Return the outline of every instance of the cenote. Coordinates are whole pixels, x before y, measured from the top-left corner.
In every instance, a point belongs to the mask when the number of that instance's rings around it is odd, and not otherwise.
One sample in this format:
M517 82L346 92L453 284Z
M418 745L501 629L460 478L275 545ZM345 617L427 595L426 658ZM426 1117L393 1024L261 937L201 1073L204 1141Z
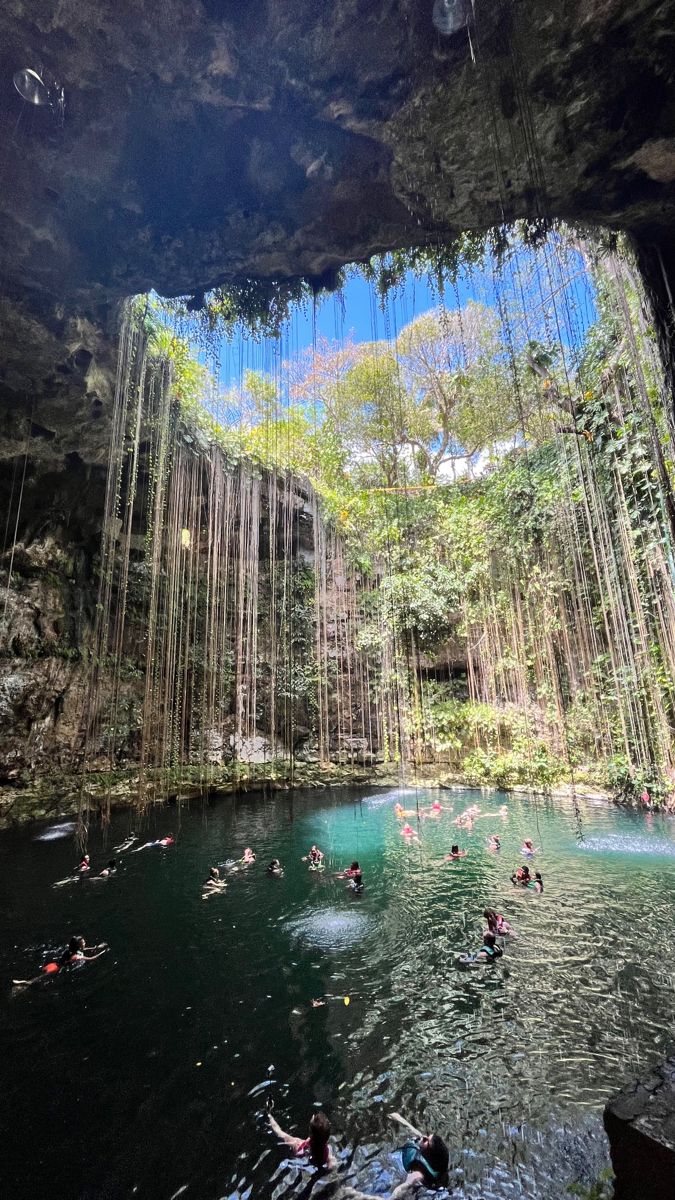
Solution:
M110 952L83 969L17 993L2 988L4 1194L98 1197L266 1197L305 1194L309 1176L286 1159L264 1122L270 1105L282 1126L303 1132L313 1105L330 1114L342 1181L383 1196L402 1177L397 1135L387 1116L396 1109L418 1127L438 1129L449 1143L453 1194L478 1198L561 1197L570 1181L593 1178L608 1162L600 1112L609 1094L667 1049L675 1014L674 970L670 946L675 910L672 882L675 830L669 817L641 816L605 805L455 791L334 789L222 800L207 808L164 812L142 830L151 839L174 829L176 847L123 854L115 879L51 888L77 861L72 839L41 840L39 828L3 833L0 844L4 902L0 919L2 979L35 972L44 954L80 930L90 943L109 941ZM517 932L497 966L466 972L454 967L456 953L479 946L486 904L505 912ZM202 901L201 885L212 863L239 856L247 844L258 852L255 867L231 874L227 893ZM534 837L545 893L517 892L509 882L525 835ZM406 808L427 807L436 795L445 807L440 820L421 820L419 845L406 843L392 809L397 798ZM89 847L95 867L129 831L132 817L116 814L106 837L91 835ZM471 802L494 814L504 800L508 816L480 817L471 833L457 833L451 819ZM356 857L364 868L365 892L356 897L332 874ZM326 852L327 871L311 874L301 859L314 841ZM286 869L282 879L267 876L264 864L277 855ZM454 840L469 851L459 863L442 860ZM500 854L487 851L486 837L496 831L503 841Z

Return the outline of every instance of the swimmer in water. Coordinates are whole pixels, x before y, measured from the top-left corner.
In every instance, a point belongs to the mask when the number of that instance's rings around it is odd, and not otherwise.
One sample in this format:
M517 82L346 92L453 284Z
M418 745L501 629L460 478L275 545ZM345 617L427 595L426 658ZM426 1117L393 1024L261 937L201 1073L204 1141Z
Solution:
M117 853L121 853L129 849L137 839L137 835L132 831L122 843L112 849Z
M147 842L141 846L136 848L132 853L136 853L148 848L158 847L166 848L175 845L175 840L172 833L161 838Z
M356 872L360 872L360 867L358 861L354 860L349 868L345 868L340 872L336 874L336 878L341 879L349 879L353 877Z
M492 851L501 851L501 843L500 838L496 835L491 835L488 839L487 848Z
M41 969L41 973L29 980L11 980L12 986L19 987L29 986L45 980L70 966L74 966L80 963L94 961L109 949L107 943L102 943L94 947L86 946L85 938L81 936L75 936L70 938L68 946L58 959L47 962Z
M445 855L444 861L454 861L467 856L468 852L465 850L461 850L457 844L453 844L451 847L451 851L449 855Z
M416 816L416 810L406 810L401 804L397 802L394 807L395 815L397 819L402 820L411 817Z
M312 1115L309 1124L309 1136L303 1139L285 1132L272 1115L268 1113L268 1121L272 1130L283 1143L291 1148L296 1158L306 1158L312 1166L321 1169L330 1169L337 1165L331 1153L329 1142L331 1128L329 1120L323 1112L317 1112Z
M350 869L349 876L349 881L348 888L357 894L361 894L364 889L364 883L361 869L356 861Z
M409 1130L413 1137L402 1149L402 1161L406 1174L406 1180L392 1192L391 1200L407 1200L421 1187L436 1189L444 1183L447 1175L449 1160L448 1148L438 1134L423 1134L397 1113L391 1113L390 1118Z
M214 866L210 868L209 875L203 884L202 899L207 899L209 896L222 893L227 887L227 882L221 878L219 868Z
M316 868L323 864L324 858L323 852L314 844L307 855L303 857L302 861L304 862L309 861L311 867Z
M407 822L400 831L401 836L405 837L409 840L420 840L417 833Z
M428 809L422 809L421 814L423 818L434 819L440 819L444 808L436 797Z
M75 870L75 873L82 874L87 873L90 869L90 858L89 854L85 854L80 862L78 866Z
M256 860L256 855L253 851L251 847L246 847L243 856L241 860L242 865L247 866L253 865Z
M523 842L521 849L521 853L528 857L532 857L540 849L539 847L535 848L532 839L526 838Z
M482 946L473 957L475 961L494 962L503 955L503 950L496 942L496 935L489 931L484 934Z
M278 858L273 858L267 866L267 872L272 875L278 877L283 876L284 872L283 868Z
M501 936L506 936L513 935L513 930L509 923L504 916L492 909L485 909L483 915L488 925L487 932Z
M533 890L538 894L542 894L544 890L543 880L540 872L536 872L535 875L534 880L530 880L527 885L529 889Z
M516 886L527 887L531 881L531 877L529 867L525 864L517 869L515 873L511 877L511 882Z
M98 878L107 878L117 873L117 866L115 860L111 859L108 863L106 867L100 872Z

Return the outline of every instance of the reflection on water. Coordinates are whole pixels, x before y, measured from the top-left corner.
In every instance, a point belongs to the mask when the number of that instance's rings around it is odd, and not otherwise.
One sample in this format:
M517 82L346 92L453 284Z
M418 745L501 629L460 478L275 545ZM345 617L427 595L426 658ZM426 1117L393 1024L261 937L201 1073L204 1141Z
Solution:
M605 854L617 854L629 856L640 854L649 855L655 857L675 857L675 843L665 838L642 836L632 833L585 838L583 842L583 849L589 852Z
M342 911L332 908L315 912L287 923L287 929L289 933L303 938L314 945L327 950L344 948L354 944L364 936L370 925L368 917L356 911Z
M76 822L70 821L51 826L43 830L35 836L35 841L48 841L71 837L74 833L76 829Z
M599 1114L608 1095L668 1048L675 1015L673 828L668 820L594 806L511 797L505 819L493 797L443 793L441 819L419 818L419 843L406 843L392 809L396 800L423 813L435 795L413 789L377 797L343 793L234 800L182 815L176 847L142 855L122 854L119 874L104 885L51 889L77 862L72 841L34 842L34 832L0 837L0 967L4 977L33 975L43 953L76 932L111 944L111 952L81 972L0 1000L4 1073L0 1117L9 1134L1 1168L4 1195L25 1196L194 1198L305 1196L309 1179L297 1163L289 1165L264 1124L270 1105L283 1126L303 1133L314 1104L330 1112L343 1178L382 1196L400 1179L399 1138L387 1117L392 1109L447 1137L457 1195L484 1200L560 1200L573 1178L594 1173L607 1161ZM497 967L466 972L454 969L457 952L478 948L486 904L505 913L516 931ZM225 895L204 905L200 888L210 865L241 855L246 844L259 852L256 867L231 875ZM526 835L542 848L534 860L546 884L544 896L514 890L509 881ZM356 857L364 870L365 892L356 898L334 874ZM451 823L473 801L491 812L467 832ZM327 871L310 873L301 859L314 841L327 855ZM121 843L132 819L116 818L107 845ZM90 847L94 870L109 857L108 846L94 839ZM263 867L273 856L282 859L285 877L273 880ZM453 841L469 851L464 860L443 862ZM492 832L500 835L503 850L491 854L485 843ZM142 837L162 836L166 817Z

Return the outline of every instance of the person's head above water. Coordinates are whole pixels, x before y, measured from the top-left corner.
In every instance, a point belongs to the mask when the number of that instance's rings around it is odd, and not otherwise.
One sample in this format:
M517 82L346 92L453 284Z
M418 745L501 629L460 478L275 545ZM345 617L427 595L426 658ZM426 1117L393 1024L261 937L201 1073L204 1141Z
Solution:
M451 854L455 855L459 853L459 847L456 843L451 846Z
M488 924L491 929L497 925L498 921L498 917L496 911L490 908L485 908L483 915Z
M85 938L80 935L73 936L69 939L68 950L70 954L75 954L84 950L86 943Z
M449 1161L449 1153L446 1144L437 1133L421 1137L414 1147L414 1153L404 1156L404 1167L409 1172L419 1170L425 1184L433 1186L441 1182L447 1173Z
M360 870L359 863L356 859L351 863L350 870Z
M219 869L215 866L210 868L210 874L211 878L215 879L219 879L220 875Z
M331 1129L330 1123L325 1113L320 1111L313 1114L310 1120L309 1127L310 1157L318 1163L323 1164L325 1156L325 1148L329 1140Z
M484 944L489 947L494 947L496 943L496 934L491 930L484 934Z

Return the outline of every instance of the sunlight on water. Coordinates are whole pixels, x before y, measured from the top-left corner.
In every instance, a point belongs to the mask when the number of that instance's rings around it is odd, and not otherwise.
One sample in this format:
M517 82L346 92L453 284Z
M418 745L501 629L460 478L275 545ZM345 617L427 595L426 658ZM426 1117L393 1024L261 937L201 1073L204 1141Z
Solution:
M0 912L0 959L4 978L33 975L46 954L76 932L110 944L110 952L83 970L20 993L2 992L0 1120L9 1133L3 1155L14 1199L43 1192L65 1197L133 1196L139 1198L251 1196L265 1200L302 1192L309 1180L268 1135L264 1116L271 1106L282 1125L303 1134L314 1104L328 1110L344 1180L383 1196L401 1179L399 1137L386 1114L398 1109L416 1126L441 1131L451 1148L453 1195L478 1200L560 1200L574 1178L590 1178L608 1162L600 1112L609 1095L669 1049L675 1019L675 970L669 941L675 920L674 827L671 820L595 805L521 797L502 797L412 789L244 797L217 803L210 810L160 816L141 832L145 841L175 830L176 847L121 854L116 878L52 889L78 862L73 840L34 841L35 831L0 836L0 868L6 900ZM506 914L515 931L495 967L457 970L456 955L480 946L486 904ZM248 844L259 853L255 867L229 873L227 891L206 905L200 897L209 866L240 857ZM515 890L510 882L525 836L541 847L532 864L544 877L544 895ZM89 846L95 871L130 829L132 817L116 817L105 845L97 833ZM356 897L335 874L356 858L362 866L366 890ZM326 871L310 872L303 857L315 841L326 855ZM420 840L404 840L393 810L399 800ZM469 831L453 822L474 803L481 810ZM264 868L273 856L282 859L284 876L272 878ZM443 859L454 841L469 853L454 863ZM490 852L487 837L497 832L503 849ZM429 809L434 798L443 806L438 820ZM25 1146L33 1147L29 1174L25 1169Z
M348 947L362 938L370 927L370 922L366 916L356 912L342 912L330 908L287 923L286 927L290 934L303 938L308 942L324 949L333 949Z

